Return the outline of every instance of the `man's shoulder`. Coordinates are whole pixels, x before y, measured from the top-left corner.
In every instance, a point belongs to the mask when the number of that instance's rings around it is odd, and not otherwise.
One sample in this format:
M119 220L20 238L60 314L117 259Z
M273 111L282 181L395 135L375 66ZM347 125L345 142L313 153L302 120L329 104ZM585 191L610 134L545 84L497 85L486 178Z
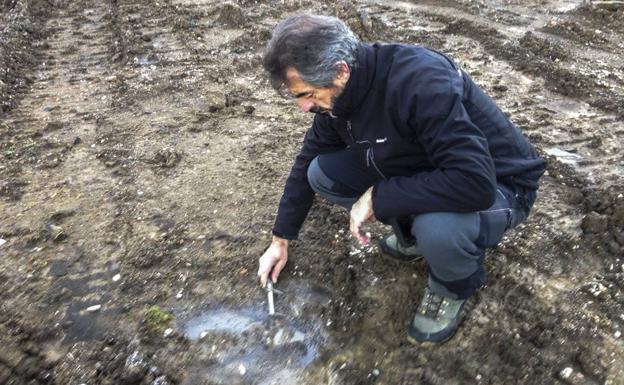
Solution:
M441 53L422 46L405 44L385 44L379 45L378 52L378 78L399 88L409 87L415 92L419 89L435 89L437 84L442 85L441 81L447 84L448 79L457 75L457 68L454 62L447 56Z
M380 68L378 79L384 83L385 96L393 107L405 116L409 116L416 111L419 116L435 116L442 115L448 111L456 96L463 92L463 82L461 74L453 61L443 54L421 46L398 44L389 44L379 47L387 53L385 68ZM384 60L380 50L379 63Z

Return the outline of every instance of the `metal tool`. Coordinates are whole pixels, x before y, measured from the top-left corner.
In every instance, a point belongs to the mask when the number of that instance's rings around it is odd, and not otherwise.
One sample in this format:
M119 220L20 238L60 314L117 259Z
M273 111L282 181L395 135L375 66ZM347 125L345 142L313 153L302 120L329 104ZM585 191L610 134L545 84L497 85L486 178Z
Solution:
M273 283L269 280L267 283L266 288L267 292L268 304L269 315L273 315L275 314L274 303L274 294Z

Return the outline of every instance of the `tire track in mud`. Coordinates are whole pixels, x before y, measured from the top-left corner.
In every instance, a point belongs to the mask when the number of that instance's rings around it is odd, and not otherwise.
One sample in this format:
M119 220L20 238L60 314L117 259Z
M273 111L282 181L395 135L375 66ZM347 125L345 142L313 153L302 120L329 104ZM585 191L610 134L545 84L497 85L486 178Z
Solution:
M146 3L136 2L114 2L118 12L125 15L117 20L119 35L130 36L120 45L124 51L133 55L126 58L126 72L133 74L124 79L119 88L120 109L130 107L133 115L139 115L138 119L130 119L127 112L119 111L124 127L119 131L131 133L129 140L121 139L138 161L130 174L135 179L127 181L128 186L134 185L145 196L129 200L129 206L123 210L126 223L136 222L136 218L148 219L154 213L149 213L150 206L166 208L175 203L169 200L180 198L174 191L161 197L153 196L149 191L149 184L160 179L165 180L184 190L189 188L182 185L197 185L186 180L190 175L180 175L177 171L178 163L197 162L196 156L205 156L211 152L204 150L206 146L198 145L198 140L190 139L187 129L189 119L196 119L196 123L204 123L201 110L205 109L205 114L225 108L223 93L215 92L208 98L202 97L190 106L184 104L183 100L193 100L194 86L198 85L197 75L191 58L191 52L177 42L174 29L169 22L169 18ZM144 236L150 225L138 226L128 233L128 239ZM214 177L219 177L219 154L206 156L215 168ZM204 132L201 126L196 130L203 137L199 140L210 142L209 132ZM161 212L162 222L173 220L165 212ZM199 155L189 152L198 150L204 153ZM198 210L195 214L190 215L203 215ZM178 148L185 148L184 154ZM158 112L160 116L150 116ZM191 173L197 175L197 169ZM195 222L205 222L201 219Z
M4 2L0 7L0 24L3 29L0 38L0 113L6 113L18 103L19 92L24 91L28 85L33 82L31 69L36 66L40 59L37 55L40 48L44 48L43 37L40 25L45 22L45 15L42 11L42 2L25 0L19 1Z
M83 368L71 361L72 353L86 361L80 347L63 345L58 342L77 330L74 325L89 319L80 320L85 307L105 300L114 268L92 254L95 249L107 254L111 251L99 230L103 230L112 209L103 195L108 183L95 175L100 171L96 160L97 124L107 113L110 95L108 91L109 69L105 26L106 10L98 1L56 6L50 4L43 10L49 17L45 27L47 39L41 44L43 61L36 69L36 77L29 93L22 95L20 104L3 121L12 131L8 144L16 149L8 163L25 184L20 194L14 194L4 213L2 236L8 240L2 260L2 270L7 279L3 281L3 311L8 317L2 328L4 366L0 365L0 382L8 384L32 383L37 384L69 383L83 377ZM96 336L104 335L95 320L82 326L92 329ZM25 295L39 306L26 308L22 302ZM100 313L104 319L111 315L106 308Z
M29 226L17 232L27 234L45 223L46 218L39 218L39 212L28 211L36 204L41 204L50 214L50 219L62 220L75 214L70 210L60 210L55 214L54 209L64 206L61 202L68 196L58 197L59 193L50 194L52 189L70 185L62 194L77 194L80 183L73 184L80 181L58 179L58 174L80 176L71 163L88 156L88 150L82 140L90 142L94 139L90 122L99 109L91 100L84 102L91 96L100 93L95 85L87 89L78 84L77 76L92 81L105 76L98 54L93 55L85 39L82 44L86 46L82 53L65 43L74 41L71 36L85 34L76 28L76 18L80 18L81 28L90 32L91 25L83 23L82 10L64 11L51 10L55 17L48 21L46 28L51 30L46 45L45 61L37 68L37 78L29 94L25 94L20 105L5 117L4 124L11 129L8 144L15 148L8 163L24 181L25 191L12 197L13 201L7 205L6 218L17 219L27 213L24 224ZM34 230L34 236L25 246L36 246L38 241L50 240L50 235L37 236ZM87 73L87 67L97 75L78 75Z
M571 96L586 99L589 104L605 111L615 113L619 120L624 119L624 98L620 92L616 92L607 84L594 80L596 75L586 75L581 72L571 70L572 66L555 64L561 60L551 52L546 52L546 58L542 57L542 52L531 49L531 41L536 42L538 46L544 46L548 44L528 34L516 44L508 43L509 39L496 30L488 27L484 27L462 19L456 19L436 16L438 20L447 24L446 33L461 34L480 41L486 49L496 56L499 56L513 64L516 68L534 75L544 77L547 81L545 85L551 90L567 96Z
M387 3L386 7L391 7L409 11L440 23L444 26L440 33L462 35L480 42L493 56L502 58L513 65L516 69L545 79L547 87L553 91L564 95L584 99L591 105L608 112L616 114L619 120L624 119L624 92L622 86L624 75L621 68L614 66L608 67L614 74L601 69L606 66L594 60L586 64L580 61L570 62L563 59L561 49L553 45L543 33L536 32L531 25L523 27L510 27L488 20L486 24L478 16L469 14L457 15L457 11L451 11L443 7L415 4L398 1ZM575 58L587 58L587 47L579 47L565 38L566 47ZM618 49L609 53L619 59ZM537 23L538 28L544 22Z

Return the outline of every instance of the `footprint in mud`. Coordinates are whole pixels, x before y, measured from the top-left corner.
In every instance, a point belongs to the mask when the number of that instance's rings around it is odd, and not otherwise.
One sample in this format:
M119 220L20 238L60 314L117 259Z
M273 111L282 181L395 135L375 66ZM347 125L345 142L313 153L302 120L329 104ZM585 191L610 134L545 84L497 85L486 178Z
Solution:
M279 301L288 314L268 315L267 309L256 307L239 308L229 307L216 307L188 317L182 325L182 331L187 338L204 344L214 342L212 348L214 361L207 365L200 365L202 369L187 379L183 384L188 385L207 380L220 384L238 384L242 381L250 381L255 384L275 384L286 385L299 383L307 367L314 362L327 339L322 325L322 320L309 311L301 312L303 308L307 309L306 304L312 306L324 306L330 301L326 291L314 288L308 285L292 284L283 288L286 292Z

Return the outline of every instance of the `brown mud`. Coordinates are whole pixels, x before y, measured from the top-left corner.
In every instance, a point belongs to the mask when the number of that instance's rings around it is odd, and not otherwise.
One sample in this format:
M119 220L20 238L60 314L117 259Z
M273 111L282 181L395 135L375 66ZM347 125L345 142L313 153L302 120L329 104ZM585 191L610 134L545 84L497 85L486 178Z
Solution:
M0 108L0 384L447 384L624 384L624 159L621 148L624 144L624 4L620 1L543 0L517 1L318 1L108 0L53 1L11 0L0 3ZM452 341L439 346L414 346L406 341L406 331L426 279L423 263L403 265L383 258L376 247L358 247L348 235L348 214L322 201L316 202L277 286L276 317L267 317L265 299L255 277L257 259L269 242L272 223L285 178L311 118L271 90L260 66L263 47L273 26L283 17L304 10L340 16L366 41L396 41L425 45L451 54L514 120L549 162L533 215L487 255L488 285L480 292L478 303ZM377 240L389 229L376 223L369 228Z

